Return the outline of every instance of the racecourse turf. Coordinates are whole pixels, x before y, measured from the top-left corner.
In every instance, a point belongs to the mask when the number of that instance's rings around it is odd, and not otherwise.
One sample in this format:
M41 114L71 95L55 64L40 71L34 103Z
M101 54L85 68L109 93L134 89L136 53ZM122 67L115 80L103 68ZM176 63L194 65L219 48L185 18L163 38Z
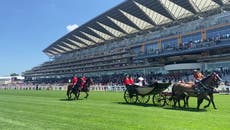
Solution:
M218 109L214 110L212 106L204 110L203 107L207 102L202 103L202 110L198 111L196 109L196 99L192 97L189 101L190 105L189 109L183 109L167 107L161 107L153 106L151 101L147 104L126 104L123 98L123 92L90 92L90 96L87 100L83 98L84 93L81 94L80 100L74 100L70 101L66 100L65 91L46 91L24 90L0 90L0 130L68 130L141 130L207 130L225 130L230 128L230 95L214 95L216 105Z

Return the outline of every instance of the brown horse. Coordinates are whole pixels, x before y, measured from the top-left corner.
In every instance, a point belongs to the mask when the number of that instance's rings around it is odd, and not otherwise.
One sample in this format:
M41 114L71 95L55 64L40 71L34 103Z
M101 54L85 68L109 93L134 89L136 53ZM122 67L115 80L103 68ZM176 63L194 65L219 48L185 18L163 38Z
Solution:
M208 101L208 106L207 104L204 108L208 107L210 104L211 101L212 103L214 108L216 109L213 99L213 92L214 88L218 87L219 81L221 81L221 78L215 72L213 73L202 80L200 82L197 86L199 89L199 93L196 89L195 90L196 86L192 85L177 83L173 85L172 92L172 98L174 102L174 106L176 106L177 101L180 107L180 99L184 99L185 106L187 105L188 107L188 98L191 97L197 97L197 109L199 110L200 105L203 101L204 99ZM209 95L210 99L208 97Z

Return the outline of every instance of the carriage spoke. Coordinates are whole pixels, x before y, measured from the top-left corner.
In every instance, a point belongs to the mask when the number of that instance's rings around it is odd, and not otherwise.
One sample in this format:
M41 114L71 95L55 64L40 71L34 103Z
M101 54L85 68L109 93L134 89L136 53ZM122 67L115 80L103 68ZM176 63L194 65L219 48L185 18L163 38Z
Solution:
M157 94L153 95L153 96L152 100L154 105L159 106L164 106L166 101L164 100L166 100L164 95L160 94Z
M128 103L136 103L137 101L137 96L129 93L128 90L125 90L124 94L124 98L127 104Z
M149 95L145 96L143 96L139 95L138 98L138 102L141 103L148 103L149 99L150 101L150 96Z
M165 101L165 105L170 106L172 106L173 105L172 100L170 97L171 96L166 96Z

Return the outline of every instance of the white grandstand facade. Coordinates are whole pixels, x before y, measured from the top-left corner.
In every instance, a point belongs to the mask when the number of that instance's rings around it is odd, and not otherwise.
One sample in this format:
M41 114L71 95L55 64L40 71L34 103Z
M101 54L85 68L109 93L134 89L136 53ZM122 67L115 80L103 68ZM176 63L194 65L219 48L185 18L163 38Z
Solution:
M125 0L124 2L93 19L69 33L59 39L46 48L43 52L52 59L23 73L27 81L40 81L53 78L64 78L71 77L73 74L80 75L84 73L88 76L96 76L127 73L166 73L170 71L190 70L198 68L203 70L207 70L211 71L220 67L229 69L230 63L230 0Z

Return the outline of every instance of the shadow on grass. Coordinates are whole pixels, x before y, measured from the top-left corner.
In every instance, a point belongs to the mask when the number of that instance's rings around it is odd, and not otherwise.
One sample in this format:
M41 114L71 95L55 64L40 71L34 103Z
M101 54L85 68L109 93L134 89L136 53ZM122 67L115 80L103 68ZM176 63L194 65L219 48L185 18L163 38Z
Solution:
M75 99L59 99L59 101L78 101ZM77 99L80 100L84 100L82 99Z
M119 102L113 102L117 104L128 105L138 106L149 107L159 107L161 106L157 106L152 104L138 103L133 103Z
M179 111L183 111L196 112L207 112L207 110L205 109L199 109L199 110L196 108L187 108L173 107L164 107L164 109L175 110Z
M160 106L151 104L139 103L133 103L119 102L113 102L117 104L128 105L136 106L149 107L156 107L164 109L173 110L177 111L181 111L196 112L208 112L206 111L208 110L204 109L197 110L197 108L184 108L176 107L166 106L168 105L164 106Z

